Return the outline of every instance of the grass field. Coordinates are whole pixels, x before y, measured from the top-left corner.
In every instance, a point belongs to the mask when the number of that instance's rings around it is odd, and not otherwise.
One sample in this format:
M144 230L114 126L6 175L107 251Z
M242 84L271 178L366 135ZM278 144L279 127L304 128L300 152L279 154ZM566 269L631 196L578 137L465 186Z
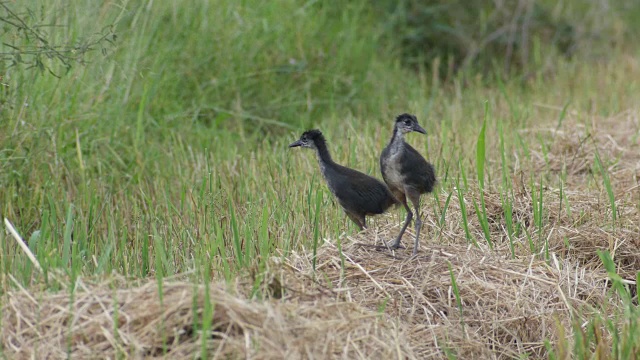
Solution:
M540 43L526 76L489 72L440 73L438 66L420 69L403 67L397 46L389 44L364 0L341 6L285 0L266 2L220 0L215 2L114 2L97 6L87 1L72 7L62 1L53 1L41 21L70 25L49 32L52 41L100 36L111 23L118 40L88 55L86 65L74 65L68 73L52 60L44 61L60 78L22 66L4 67L0 129L0 212L4 227L17 233L0 232L1 355L8 359L38 356L88 358L98 353L111 358L461 358L631 359L640 355L640 316L637 308L640 273L640 52L620 34L597 56L566 58ZM428 135L410 134L407 140L435 165L440 183L434 194L424 197L424 224L418 257L410 258L410 249L387 253L359 246L393 239L406 215L399 207L369 221L370 228L360 233L339 207L324 184L312 151L286 148L308 128L321 128L336 162L381 178L377 157L390 138L396 114L415 113ZM606 18L620 30L622 18L606 13ZM414 234L410 226L402 242L409 244Z

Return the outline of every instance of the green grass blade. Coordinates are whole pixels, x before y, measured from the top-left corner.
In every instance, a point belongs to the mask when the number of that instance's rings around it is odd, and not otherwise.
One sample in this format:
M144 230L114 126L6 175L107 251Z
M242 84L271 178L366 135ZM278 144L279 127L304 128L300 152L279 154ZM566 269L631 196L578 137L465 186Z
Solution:
M73 206L71 203L68 208L67 213L63 238L62 259L62 266L69 268L70 264L71 256L71 251L72 251L71 247L73 228Z
M604 185L608 196L611 210L612 214L612 218L614 225L617 219L617 207L614 193L609 176L608 172L602 163L599 153L596 148L595 153L595 158L596 164L603 178Z
M235 207L232 200L229 198L229 211L231 222L232 237L234 249L235 254L237 263L236 264L237 268L241 268L244 267L244 260L241 241L239 228L236 215Z
M493 244L491 238L485 206L484 202L484 198L481 194L481 206L479 207L475 199L473 199L474 210L475 210L485 238L490 248L493 249Z
M461 315L463 314L462 300L460 294L460 293L455 276L453 272L452 266L451 263L448 263L448 268L450 276L452 289L456 300L456 304L459 310Z
M465 331L465 327L463 307L462 299L460 293L460 292L455 275L453 271L451 263L447 262L449 272L451 281L452 290L456 300L456 304L459 310L460 316L460 325L461 323L463 334Z
M316 259L318 245L320 236L319 225L320 209L323 197L322 192L320 188L316 188L315 208L314 217L313 241L312 266L314 274L316 269L316 265L317 257Z
M445 224L446 214L454 191L452 190L449 194L442 209L441 216L440 215L439 225L441 230L440 232L442 233Z
M476 167L478 180L481 191L484 189L485 167L485 157L486 127L488 112L488 101L485 101L485 105L484 118L481 130L478 136L476 150Z
M558 117L558 121L556 126L556 130L559 130L561 127L564 120L566 116L567 109L571 102L569 99L564 105Z
M149 235L143 232L142 234L141 257L142 255L142 265L140 273L141 277L147 277L150 271L150 261L149 250L150 244L149 239ZM141 232L137 232L138 235Z
M467 213L463 190L460 186L459 182L456 178L456 187L462 219L462 225L465 232L465 236L467 241L473 243L476 247L478 246L476 241L473 237L470 232Z
M623 300L628 304L632 303L631 302L631 298L628 290L627 290L622 277L617 273L615 263L609 252L610 251L604 251L598 250L597 253L607 272L609 278L612 282L612 286Z

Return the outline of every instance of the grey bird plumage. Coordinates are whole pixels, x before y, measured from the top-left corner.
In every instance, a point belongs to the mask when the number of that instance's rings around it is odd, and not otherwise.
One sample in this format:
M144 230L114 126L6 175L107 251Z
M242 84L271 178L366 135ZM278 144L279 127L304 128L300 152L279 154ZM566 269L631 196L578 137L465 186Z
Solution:
M380 165L383 178L396 199L403 204L407 212L405 223L395 241L391 244L391 248L399 248L402 236L414 215L407 203L407 198L414 207L416 236L413 251L413 255L417 254L420 232L422 224L420 213L420 196L425 193L431 193L437 182L433 166L416 150L404 140L404 135L414 131L425 134L425 130L419 125L415 116L408 114L401 114L396 119L392 137L388 145L382 152L380 158Z
M327 183L328 187L350 219L362 230L366 227L366 216L384 213L391 206L398 202L388 188L379 180L356 170L340 165L334 162L327 148L325 138L319 130L315 129L304 132L298 140L289 145L289 147L300 147L310 148L315 150L322 174Z

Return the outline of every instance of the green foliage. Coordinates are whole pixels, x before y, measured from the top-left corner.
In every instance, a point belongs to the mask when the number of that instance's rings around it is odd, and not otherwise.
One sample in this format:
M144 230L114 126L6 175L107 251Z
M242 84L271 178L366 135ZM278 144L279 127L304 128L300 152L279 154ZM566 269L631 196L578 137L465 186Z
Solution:
M455 181L455 186L456 190L462 217L462 225L464 229L465 237L468 242L472 242L477 247L477 243L475 239L471 234L469 228L469 224L464 195L465 191L461 185L458 178ZM464 180L464 170L461 168L460 170Z
M312 257L312 268L315 273L316 267L317 253L317 249L319 245L320 232L319 221L321 208L322 198L322 193L320 189L316 189L315 207L313 219L313 234Z
M604 184L608 197L611 210L611 214L614 225L617 218L617 208L616 204L615 195L611 183L608 171L603 164L598 151L596 149L595 158L595 164L597 169L601 172Z
M560 3L543 0L496 1L488 0L471 1L459 0L415 0L393 1L371 2L381 19L385 19L386 39L400 43L404 61L409 64L435 66L441 75L449 79L455 69L473 67L486 70L498 67L509 73L512 69L525 70L537 69L544 65L543 52L540 46L544 44L545 48L563 56L582 55L590 56L597 55L614 39L620 42L633 33L635 25L626 14L630 11L640 12L640 7L636 1L569 1Z
M0 47L0 68L4 74L6 68L16 66L39 70L41 72L45 71L57 77L68 72L73 65L86 65L86 58L90 52L100 49L102 54L107 55L110 44L114 44L117 38L110 24L106 24L99 28L94 28L91 32L75 38L58 39L51 35L59 29L70 25L60 23L56 15L55 5L50 8L41 8L37 11L30 7L22 8L24 3L0 2L0 22L2 26L3 43Z
M570 337L560 336L557 344L553 346L549 343L545 344L549 352L549 359L564 359L569 358L569 352L576 358L623 359L636 359L640 353L640 314L637 308L637 299L631 299L629 287L617 273L615 264L611 255L608 251L598 251L598 255L609 276L608 280L611 284L611 290L608 295L609 301L622 303L622 310L615 310L613 316L607 318L597 313L589 318L576 317L572 324ZM601 311L605 312L608 304L603 302ZM556 324L560 330L562 325ZM562 328L560 335L564 333ZM571 343L573 347L570 352Z
M480 193L479 195L480 199L480 207L474 199L473 204L486 240L490 248L493 248L493 244L490 237L489 227L484 195L485 173L485 157L486 151L485 147L486 139L486 128L488 112L488 102L485 102L483 124L482 122L482 127L478 136L476 147L476 165L477 177Z
M500 196L506 229L506 234L508 238L511 257L515 259L514 232L513 215L512 192L512 188L511 181L508 180L508 176L507 163L505 151L505 143L503 127L501 122L498 123L499 139L499 147L501 163L501 178L502 180Z
M484 190L485 176L485 157L486 151L485 147L486 139L486 128L488 112L488 102L485 102L484 118L481 129L478 135L476 149L476 163L477 177L479 185L481 190Z
M487 100L504 135L499 147L486 126L485 158L505 157L499 170L504 180L514 150L525 160L531 157L528 140L516 131L544 113L530 103L569 103L563 94L572 93L571 107L589 110L594 97L580 89L601 86L618 90L596 95L601 113L634 105L637 87L625 81L626 70L612 65L606 78L597 77L587 63L558 60L560 70L551 87L544 79L525 88L507 79L495 90L488 90L481 82L442 84L430 78L429 73L404 69L382 50L376 19L361 2L338 11L328 3L303 5L285 0L271 3L220 2L216 8L200 3L185 8L155 1L151 7L133 3L124 9L89 3L80 4L68 17L67 37L80 38L97 25L116 23L115 31L123 34L112 54L105 58L99 52L83 67L74 67L61 79L16 67L6 70L10 106L0 114L0 213L14 222L45 269L72 265L75 274L120 272L127 276L153 276L158 254L163 273L190 269L193 252L210 258L214 271L225 278L276 248L288 253L314 239L321 240L328 232L337 235L349 224L329 196L315 198L323 185L311 152L291 152L286 146L311 120L326 132L336 161L376 175L378 171L377 155L388 138L393 115L408 110L425 118L430 137L411 141L436 142L429 158L436 164L447 194L456 193L464 217L465 237L471 242L464 198L469 188L465 175L476 156L468 144L482 127L483 102ZM272 116L282 123L263 123L242 111L204 115L203 109L234 104L236 111L251 103L263 120ZM29 265L10 256L2 259L5 271L24 265L26 278L31 278ZM293 55L307 61L304 69L277 67ZM497 168L488 160L484 165L485 181L490 182ZM451 202L449 196L439 218L442 227ZM281 134L282 124L295 124L298 130ZM510 212L509 193L505 193L505 214ZM460 185L448 188L451 179L462 178ZM519 225L513 222L508 233L516 234ZM500 95L508 95L506 108ZM571 87L579 78L580 88ZM301 90L310 84L311 93ZM333 100L318 108L330 96ZM90 18L82 14L101 14Z
M371 56L376 50L376 35L366 31L363 6L351 5L343 6L339 15L334 16L335 8L318 3L304 6L298 2L284 0L272 2L242 2L224 1L213 4L199 2L182 7L155 5L151 7L141 6L119 25L124 27L139 26L141 30L131 40L137 50L132 55L138 69L149 69L145 78L134 82L129 78L127 88L133 94L148 94L147 113L165 125L178 127L186 122L209 129L223 128L252 132L267 129L280 131L293 128L289 125L309 124L311 119L325 114L328 109L348 109L357 104L368 91L363 85L370 66ZM145 130L154 127L146 123Z

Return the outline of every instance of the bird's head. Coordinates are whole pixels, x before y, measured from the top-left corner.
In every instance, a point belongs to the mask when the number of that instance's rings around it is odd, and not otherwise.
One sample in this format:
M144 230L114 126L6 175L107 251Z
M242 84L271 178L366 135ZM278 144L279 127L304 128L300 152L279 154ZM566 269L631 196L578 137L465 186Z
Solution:
M312 148L312 149L316 148L316 141L325 141L321 131L316 129L312 129L314 130L309 130L304 132L298 140L294 142L289 145L290 148L297 147Z
M417 118L413 115L405 113L397 116L395 126L402 134L408 133L414 131L424 134L426 134L426 130L421 127L418 123Z

